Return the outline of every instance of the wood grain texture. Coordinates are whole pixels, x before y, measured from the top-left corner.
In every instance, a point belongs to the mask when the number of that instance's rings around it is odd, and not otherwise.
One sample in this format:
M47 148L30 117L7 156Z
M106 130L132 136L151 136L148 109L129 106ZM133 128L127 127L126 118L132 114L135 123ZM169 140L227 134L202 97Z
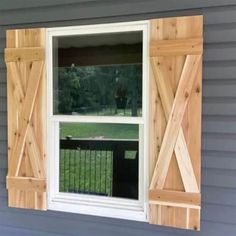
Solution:
M180 127L174 150L175 152L177 162L180 172L185 190L191 192L199 192L194 172L192 166L185 138L183 132L182 127ZM168 77L167 69L164 61L160 59L151 58L151 64L156 78L158 78L157 82L161 99L162 105L164 110L166 121L169 118L174 100L174 94L170 84L167 82L170 81L165 78Z
M162 40L152 41L150 44L150 55L151 57L168 56L187 55L197 55L202 54L203 48L203 39L201 38L194 38L192 39L186 39L166 40Z
M162 143L158 159L155 167L150 186L151 189L154 188L162 189L164 186L169 166L179 132L184 114L188 103L198 68L202 56L187 56L186 60L181 77L179 83L176 93L175 99L169 117Z
M44 179L35 178L27 177L7 177L7 188L10 189L17 189L29 191L32 191L39 192L37 191L44 192L46 191L46 180Z
M45 49L41 47L33 47L31 48L6 48L5 51L5 62L22 61L43 61L45 58Z
M45 78L44 67L45 29L33 29L11 30L7 31L7 47L5 50L5 58L7 67L8 107L8 123L12 125L8 130L8 174L7 178L8 198L9 207L34 208L32 209L46 210L46 191L45 150L45 122L46 117L45 110Z
M150 77L150 98L151 102L150 109L150 174L150 193L157 191L164 191L164 195L151 194L150 203L149 219L150 223L182 228L200 230L200 206L199 202L200 196L201 134L201 106L202 56L202 36L203 20L202 16L192 16L190 17L180 17L151 20L150 41L152 44L150 47L150 70L152 73ZM199 196L192 203L188 202L189 198L193 194ZM162 135L155 129L160 128L155 124L162 123ZM156 112L158 105L163 112L158 114ZM157 99L158 94L159 103L155 102ZM152 166L155 161L156 167ZM178 194L174 197L173 192ZM184 76L186 84L183 81ZM159 46L157 42L161 42Z
M30 123L31 118L33 111L35 101L37 94L38 88L40 81L42 70L44 63L42 62L33 62L32 64L32 68L29 76L29 80L27 85L27 89L23 104L21 113L19 117L19 127L17 132L16 133L16 139L11 156L10 157L10 167L8 171L8 175L11 176L18 176L19 171L23 154L26 137Z
M154 189L156 190L150 190L149 193L149 198L151 201L155 201L155 200L167 202L179 203L183 203L195 205L200 205L201 197L199 193L191 193L176 191L164 190L160 190Z

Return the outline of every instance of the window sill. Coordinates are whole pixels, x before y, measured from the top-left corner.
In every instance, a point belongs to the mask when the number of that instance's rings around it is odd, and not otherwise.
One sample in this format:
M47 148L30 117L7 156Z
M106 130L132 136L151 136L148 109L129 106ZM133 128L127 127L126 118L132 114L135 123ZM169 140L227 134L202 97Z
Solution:
M65 193L59 193L53 198L49 200L48 205L48 209L58 211L74 213L89 215L105 217L137 221L147 222L146 207L142 205L139 201L135 200L128 200L117 198L111 198L94 196L83 194L79 195L70 193L69 194Z

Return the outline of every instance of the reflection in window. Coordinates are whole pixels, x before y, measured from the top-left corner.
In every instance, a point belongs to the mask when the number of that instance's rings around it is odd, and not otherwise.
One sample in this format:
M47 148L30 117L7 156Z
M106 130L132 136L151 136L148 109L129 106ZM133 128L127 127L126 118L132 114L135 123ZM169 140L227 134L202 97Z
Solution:
M53 61L54 65L53 74L53 86L54 114L105 116L142 116L142 32L126 32L123 33L66 37L58 37L54 38L54 54Z
M141 65L117 65L115 66L100 66L82 67L62 68L58 68L58 104L54 107L58 109L58 111L54 113L63 114L105 115L110 115L141 116L141 103L142 105L141 96L142 90L141 69Z
M94 121L90 123L83 123L79 122L80 117L76 117L76 122L72 123L59 121L60 134L59 175L59 192L73 193L108 196L130 199L139 199L139 136L141 124L129 124L126 117L142 117L142 32L138 31L128 32L53 37L53 115L75 115L94 116ZM123 116L123 120L127 124L108 123L96 123L96 116Z
M138 199L138 151L139 143L138 139L139 135L139 129L138 125L128 124L110 124L88 123L60 123L60 181L59 192L65 192L98 195L102 196L115 197L134 199Z

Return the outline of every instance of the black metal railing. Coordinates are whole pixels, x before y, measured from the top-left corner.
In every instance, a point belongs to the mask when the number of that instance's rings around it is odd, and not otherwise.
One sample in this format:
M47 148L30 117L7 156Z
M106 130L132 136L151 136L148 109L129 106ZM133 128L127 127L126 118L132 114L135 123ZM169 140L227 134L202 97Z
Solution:
M64 192L83 193L110 196L134 198L138 198L138 140L130 140L86 139L76 139L68 138L60 140L60 191Z

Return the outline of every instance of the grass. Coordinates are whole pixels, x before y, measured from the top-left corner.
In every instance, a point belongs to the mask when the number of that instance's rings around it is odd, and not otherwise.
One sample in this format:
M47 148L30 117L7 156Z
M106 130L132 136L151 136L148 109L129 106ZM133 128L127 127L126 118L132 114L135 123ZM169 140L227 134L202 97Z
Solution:
M95 137L115 139L138 139L138 125L128 124L114 124L92 123L62 123L60 126L60 136L61 138L65 138L67 136L71 136L74 138L95 138Z
M60 155L60 191L63 192L91 193L95 194L111 196L112 194L112 155L111 151L89 151L81 150L83 151L73 150L61 150Z

